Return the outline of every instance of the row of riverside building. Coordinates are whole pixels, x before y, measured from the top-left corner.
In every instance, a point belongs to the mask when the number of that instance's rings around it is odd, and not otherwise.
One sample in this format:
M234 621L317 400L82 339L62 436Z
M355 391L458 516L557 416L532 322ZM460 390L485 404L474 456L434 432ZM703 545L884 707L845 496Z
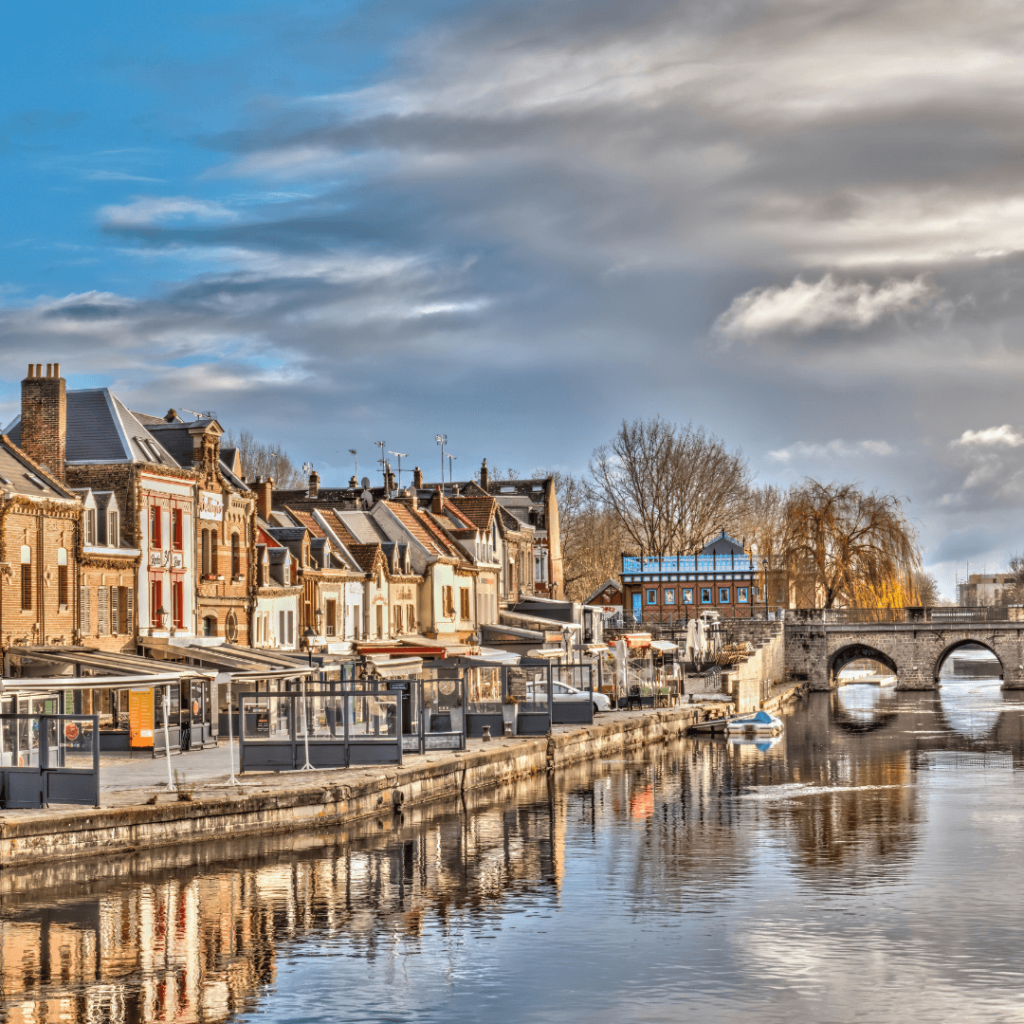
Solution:
M21 412L0 437L0 637L6 676L52 673L66 651L177 660L181 651L220 648L253 651L410 654L432 657L464 652L502 631L502 611L538 599L563 597L557 502L553 478L491 482L485 459L477 481L428 483L417 468L412 486L399 490L389 469L379 488L351 479L347 488L323 489L315 470L302 490L280 490L272 480L247 479L238 450L221 445L225 430L213 415L154 415L131 409L107 388L68 389L58 364L33 364L21 384Z

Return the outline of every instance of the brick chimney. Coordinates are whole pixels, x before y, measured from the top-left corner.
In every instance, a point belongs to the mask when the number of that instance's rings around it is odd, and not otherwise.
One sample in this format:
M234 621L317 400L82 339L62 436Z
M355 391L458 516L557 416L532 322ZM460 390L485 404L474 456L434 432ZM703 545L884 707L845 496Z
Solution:
M418 466L414 468L413 486L417 489L422 489L424 485L423 474L421 469Z
M432 498L430 509L432 513L439 514L444 512L444 497L440 486L439 484Z
M272 500L274 483L272 477L265 480L258 476L253 488L255 493L257 514L265 521L269 522L272 505Z
M385 473L385 486L389 496L394 492L396 488L395 477L389 463L387 463Z
M482 462L480 473L480 485L483 490L488 491L489 489L489 473L485 457Z
M320 483L320 478L318 474L315 470L311 470L309 477L308 488L308 498L318 498Z
M60 375L60 363L46 364L45 376L43 372L43 364L29 364L27 377L21 383L22 402L20 446L31 458L46 468L51 475L63 482L65 478L66 434L66 382Z

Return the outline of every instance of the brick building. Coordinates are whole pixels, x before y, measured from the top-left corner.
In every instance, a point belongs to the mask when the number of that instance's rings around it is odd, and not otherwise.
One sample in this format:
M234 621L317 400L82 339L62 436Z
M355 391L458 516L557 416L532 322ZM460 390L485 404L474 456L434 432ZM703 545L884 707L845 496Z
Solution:
M4 435L0 437L0 642L5 654L13 646L70 645L77 641L78 575L82 505L76 495ZM59 461L49 454L50 463L59 466Z

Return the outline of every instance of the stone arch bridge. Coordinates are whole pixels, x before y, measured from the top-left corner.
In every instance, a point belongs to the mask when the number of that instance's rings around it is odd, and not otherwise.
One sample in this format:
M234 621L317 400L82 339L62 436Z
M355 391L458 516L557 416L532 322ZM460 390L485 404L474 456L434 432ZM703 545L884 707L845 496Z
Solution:
M1000 662L1003 689L1024 689L1024 621L958 621L951 616L945 620L908 616L902 622L842 622L842 615L816 610L799 614L795 620L787 617L785 628L786 675L789 679L807 682L811 690L826 690L838 685L838 676L843 667L857 659L870 658L887 666L896 676L898 690L929 690L938 687L940 666L951 653L967 644L978 644L990 650Z

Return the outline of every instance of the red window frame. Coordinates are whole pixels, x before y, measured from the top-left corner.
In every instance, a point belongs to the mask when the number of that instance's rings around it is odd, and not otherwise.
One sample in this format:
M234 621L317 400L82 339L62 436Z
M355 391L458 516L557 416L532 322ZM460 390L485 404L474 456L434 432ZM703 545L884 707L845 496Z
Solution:
M162 595L162 581L158 580L151 580L150 585L150 606L151 622L152 626L158 628L161 626L157 614L158 609L163 606Z
M181 508L174 508L171 513L172 525L172 538L173 548L178 551L183 550L183 514Z
M160 507L156 505L150 505L150 545L153 549L162 547L162 517Z
M173 621L176 628L180 629L184 629L184 589L183 582L179 580L172 581L172 603Z

